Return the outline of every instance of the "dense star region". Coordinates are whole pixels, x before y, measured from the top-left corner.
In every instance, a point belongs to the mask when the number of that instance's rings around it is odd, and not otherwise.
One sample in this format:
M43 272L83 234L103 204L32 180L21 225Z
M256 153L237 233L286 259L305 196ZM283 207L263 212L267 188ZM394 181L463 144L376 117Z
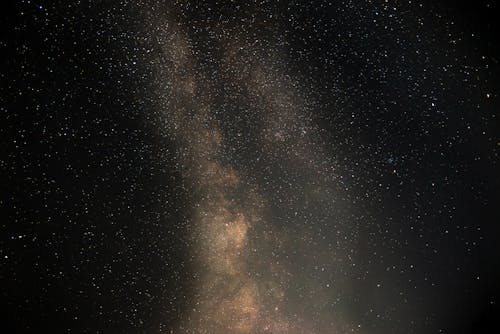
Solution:
M1 187L0 299L7 310L4 327L13 333L337 334L438 333L476 333L492 329L500 300L499 222L500 218L498 88L499 53L494 33L497 4L481 0L467 8L455 2L417 1L65 1L23 1L12 4L2 22L0 108L2 141L0 167L4 180Z
M290 261L305 256L297 254L297 248L310 251L330 264L345 255L348 246L340 243L334 245L318 240L318 245L308 245L304 238L314 238L307 229L309 219L326 219L340 215L341 209L335 206L335 162L325 154L326 144L320 141L319 128L314 126L311 116L314 102L307 99L307 89L285 72L278 60L280 55L268 46L246 45L250 32L236 32L240 27L228 23L220 28L213 48L222 55L220 59L212 59L218 71L204 73L204 68L197 68L194 46L190 44L188 36L168 14L162 17L155 12L146 16L145 21L151 23L146 35L154 33L159 52L151 55L152 72L158 75L153 84L157 97L153 108L159 115L151 123L164 137L173 137L180 150L180 163L195 199L192 223L193 251L199 280L195 287L195 306L180 331L215 333L294 333L311 332L305 316L324 295L330 295L328 279L318 278L317 286L307 292L307 301L287 302L295 293L289 280L298 275ZM339 319L318 319L317 324L329 329L353 327ZM267 222L278 218L290 226L280 230ZM330 224L338 233L345 228L343 221ZM264 180L277 177L283 180L272 181L277 189L266 189L270 184ZM298 240L289 235L296 229L303 229ZM236 145L254 147L251 153L240 150ZM243 104L247 107L231 116L231 110ZM323 275L334 276L336 272L322 267ZM272 211L286 210L286 214L273 218ZM353 233L346 244L352 244L356 237ZM300 258L302 269L307 266L305 258ZM244 118L240 126L234 116ZM239 164L232 161L235 156L242 160ZM238 131L234 140L229 131ZM342 289L342 279L338 279L338 288ZM322 210L313 215L313 207Z

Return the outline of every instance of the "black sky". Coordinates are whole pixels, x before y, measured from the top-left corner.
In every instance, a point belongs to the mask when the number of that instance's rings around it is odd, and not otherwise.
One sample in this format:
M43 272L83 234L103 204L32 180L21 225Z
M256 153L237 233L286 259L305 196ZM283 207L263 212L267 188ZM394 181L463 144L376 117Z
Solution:
M434 1L203 2L119 1L67 2L20 1L6 6L1 22L1 188L0 291L7 333L99 333L478 333L491 331L498 313L500 270L498 251L500 214L498 90L499 86L498 5L493 1L456 2Z

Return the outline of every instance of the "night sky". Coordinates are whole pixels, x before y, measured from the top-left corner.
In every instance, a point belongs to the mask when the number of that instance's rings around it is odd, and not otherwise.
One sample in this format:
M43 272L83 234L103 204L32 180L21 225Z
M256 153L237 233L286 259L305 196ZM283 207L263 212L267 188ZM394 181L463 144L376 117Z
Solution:
M3 4L0 34L0 176L0 298L3 310L0 331L7 333L360 334L494 333L500 313L500 137L499 106L500 69L499 6L496 1L471 1L464 5L455 1L336 0L328 1L18 1Z

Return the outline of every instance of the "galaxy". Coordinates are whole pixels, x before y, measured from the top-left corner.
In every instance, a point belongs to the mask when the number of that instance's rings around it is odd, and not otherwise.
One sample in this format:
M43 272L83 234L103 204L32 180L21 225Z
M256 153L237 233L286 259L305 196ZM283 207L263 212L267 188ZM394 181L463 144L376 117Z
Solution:
M0 287L5 333L337 334L494 333L500 300L500 261L499 94L498 4L480 0L471 4L449 1L342 0L336 1L21 1L6 6L2 21L0 106L1 114L1 190Z

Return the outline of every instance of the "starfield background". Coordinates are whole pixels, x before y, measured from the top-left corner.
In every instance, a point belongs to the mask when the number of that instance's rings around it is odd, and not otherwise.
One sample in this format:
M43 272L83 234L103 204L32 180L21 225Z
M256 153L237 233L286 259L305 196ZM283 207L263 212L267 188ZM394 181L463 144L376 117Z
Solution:
M11 1L2 3L0 53L0 299L2 307L2 333L249 333L366 334L495 333L500 301L500 168L498 5L496 1L395 1L391 0L273 1Z

